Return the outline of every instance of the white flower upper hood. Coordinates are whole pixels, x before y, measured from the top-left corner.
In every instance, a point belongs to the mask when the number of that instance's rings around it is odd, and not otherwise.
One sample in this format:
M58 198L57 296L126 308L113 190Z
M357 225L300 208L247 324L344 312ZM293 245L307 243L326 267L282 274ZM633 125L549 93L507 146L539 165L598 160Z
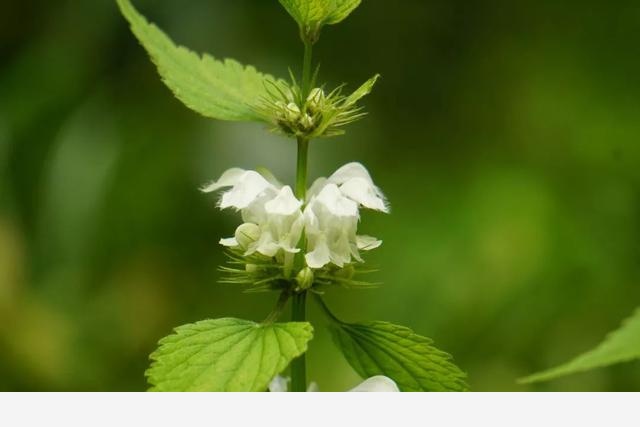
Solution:
M283 254L300 252L299 244L304 232L306 239L305 261L310 268L319 269L331 263L341 268L354 260L361 261L359 250L372 250L382 243L373 237L356 235L360 207L388 213L389 209L384 195L374 183L365 167L355 162L343 166L328 178L318 178L310 188L305 202L296 198L291 187L266 178L256 171L235 168L225 171L220 178L203 188L203 192L213 192L225 188L230 188L223 192L219 204L220 209L233 208L241 212L244 223L238 227L234 237L220 240L221 245L242 250L247 255L259 253L269 258Z

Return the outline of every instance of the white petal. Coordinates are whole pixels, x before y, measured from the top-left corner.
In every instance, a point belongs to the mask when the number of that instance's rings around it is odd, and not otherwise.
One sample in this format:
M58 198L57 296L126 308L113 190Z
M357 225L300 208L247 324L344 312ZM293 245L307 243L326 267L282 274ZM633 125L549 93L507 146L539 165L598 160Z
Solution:
M259 196L245 208L241 209L241 214L243 222L248 222L257 224L261 224L266 221L268 216L265 210L265 206L266 202L270 200L274 197L273 194L264 194L267 193L271 193L271 191L267 191Z
M366 250L364 251L372 250L379 247L382 243L382 241L375 238L375 237L364 235L357 235L356 238L357 248L361 250Z
M364 179L373 184L371 177L366 168L361 164L357 162L353 162L345 165L340 168L329 177L329 181L340 185L349 180L355 178L360 178Z
M301 251L297 246L300 240L304 226L305 220L303 215L299 214L297 218L293 222L281 240L281 248L287 252L294 253Z
M284 186L275 198L269 201L265 205L266 213L286 216L294 214L302 206L302 202L295 197L290 186Z
M278 375L271 380L270 384L269 382L268 388L269 392L288 392L288 383L290 382L290 378Z
M377 376L371 377L364 381L353 389L349 390L351 392L400 392L395 382L389 378L385 376Z
M231 190L223 194L220 204L220 208L223 209L230 207L234 207L238 209L244 209L262 193L269 188L274 188L263 176L254 171L246 171L241 176Z
M219 240L219 244L226 247L237 247L238 245L237 239L233 237L231 238L223 238Z
M358 204L343 195L335 184L327 184L320 192L313 202L321 203L332 214L338 216L358 217Z
M319 232L319 221L317 217L313 211L313 203L308 204L303 213L304 219L304 224L305 230L307 234Z
M245 170L238 168L231 168L224 172L217 181L214 181L201 188L201 191L206 192L212 192L224 187L228 187L236 185L238 181L245 172Z
M374 186L372 182L362 178L352 178L345 182L340 187L340 191L346 196L367 208L384 212L388 212L389 211L381 192Z
M330 257L332 262L336 265L342 268L346 264L350 262L351 258L351 245L349 241L350 234L342 233L338 238L331 242L330 247Z
M317 179L316 179L308 190L307 189L306 198L308 200L310 200L320 192L328 182L327 178L322 177Z
M309 252L305 255L305 259L307 264L310 268L315 269L321 268L327 264L331 261L330 256L330 251L323 236L319 236L315 243L314 241L313 250Z
M257 167L256 170L259 173L270 183L275 187L279 189L284 185L275 177L271 171L266 168L262 167Z
M263 232L261 235L259 240L254 245L250 246L250 248L247 252L248 255L251 252L256 251L263 255L269 257L273 257L277 254L280 247L273 237L270 232Z

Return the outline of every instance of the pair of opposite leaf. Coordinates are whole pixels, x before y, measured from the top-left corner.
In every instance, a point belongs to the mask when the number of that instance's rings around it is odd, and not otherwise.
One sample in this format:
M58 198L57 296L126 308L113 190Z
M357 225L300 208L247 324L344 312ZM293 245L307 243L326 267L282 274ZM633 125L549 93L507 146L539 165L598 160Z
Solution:
M260 323L234 318L223 318L206 320L177 327L175 333L162 339L159 348L150 356L152 363L146 374L153 391L265 391L274 378L283 372L292 360L306 352L309 342L313 337L313 328L309 322ZM334 341L354 370L363 378L384 376L390 378L401 391L466 391L468 387L465 381L466 375L452 363L450 356L434 347L431 340L416 334L408 328L379 321L352 323L343 323L329 313L331 331Z
M285 112L288 105L293 104L295 108L304 108L304 99L293 103L297 85L258 71L252 66L245 66L232 59L218 60L207 54L200 55L184 47L177 45L155 25L151 23L134 8L129 0L117 0L120 9L130 24L133 32L155 64L163 81L178 99L195 112L210 118L234 121L255 121L271 124L277 131L282 125L282 112L272 106L282 104ZM361 2L352 0L281 0L282 4L302 28L310 23L319 28L323 25L336 23L345 18ZM326 114L315 125L321 130L310 135L314 137L329 136L339 134L339 127L362 116L355 103L370 92L377 79L377 74L348 96L343 96L340 88L326 97Z

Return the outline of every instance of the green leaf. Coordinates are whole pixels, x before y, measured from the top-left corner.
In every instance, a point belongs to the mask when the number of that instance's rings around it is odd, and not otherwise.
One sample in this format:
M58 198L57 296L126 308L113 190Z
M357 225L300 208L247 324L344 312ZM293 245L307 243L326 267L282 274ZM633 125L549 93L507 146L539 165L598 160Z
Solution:
M636 359L640 359L640 308L638 308L632 316L624 321L621 327L607 336L602 343L593 349L575 358L567 363L546 371L540 372L519 380L520 383L531 383L545 381L567 375L586 371Z
M192 324L183 325L175 329L175 333L162 339L159 343L159 348L149 357L153 361L146 373L149 382L152 386L151 391L264 391L271 380L288 366L292 359L301 355L307 350L307 344L313 337L313 328L308 322L301 322L260 324L246 320L230 318L222 318L213 320L205 320Z
M315 33L317 39L317 33L323 25L330 24L337 24L349 16L360 4L362 0L279 0L281 4L300 26L303 34L308 33Z
M451 362L451 356L433 346L430 339L416 334L409 328L379 321L352 323L333 322L330 327L334 340L342 351L350 365L364 378L379 375L384 375L394 380L402 391L467 391L468 387L465 381L466 375Z
M369 94L370 94L375 84L381 75L377 74L369 79L345 99L343 106L348 107L354 106L360 99Z
M183 47L175 45L169 37L153 24L148 22L132 5L129 0L117 0L120 10L129 22L133 32L156 65L162 79L180 101L193 110L207 117L224 120L245 121L262 121L266 119L257 112L256 107L266 94L265 82L276 81L272 76L260 73L252 66L244 66L233 59L218 60L207 54L201 56Z

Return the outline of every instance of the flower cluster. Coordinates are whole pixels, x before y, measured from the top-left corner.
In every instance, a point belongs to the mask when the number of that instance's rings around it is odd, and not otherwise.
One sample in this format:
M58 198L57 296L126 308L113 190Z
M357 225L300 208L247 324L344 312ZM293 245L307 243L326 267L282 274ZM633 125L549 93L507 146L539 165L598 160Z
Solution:
M306 138L329 137L344 134L342 127L362 118L365 114L357 104L358 100L367 94L377 79L377 75L355 92L349 96L343 94L343 85L327 93L320 87L313 88L305 98L296 82L288 83L284 81L271 82L266 86L267 94L261 101L261 105L256 108L259 114L274 125L273 131L289 136Z
M362 262L360 252L377 248L382 242L374 237L357 234L360 207L387 213L389 209L383 194L373 182L367 170L359 163L350 163L338 169L331 177L317 179L308 190L305 200L298 200L290 186L281 184L271 176L254 171L235 168L227 170L220 178L203 188L203 192L213 192L225 188L219 202L220 209L234 208L241 213L243 222L236 230L233 237L221 239L219 243L229 248L236 262L244 265L244 269L227 269L231 273L252 274L247 283L264 283L296 277L301 287L309 288L315 279L329 279L327 273L336 278L345 278L344 273L357 262Z

